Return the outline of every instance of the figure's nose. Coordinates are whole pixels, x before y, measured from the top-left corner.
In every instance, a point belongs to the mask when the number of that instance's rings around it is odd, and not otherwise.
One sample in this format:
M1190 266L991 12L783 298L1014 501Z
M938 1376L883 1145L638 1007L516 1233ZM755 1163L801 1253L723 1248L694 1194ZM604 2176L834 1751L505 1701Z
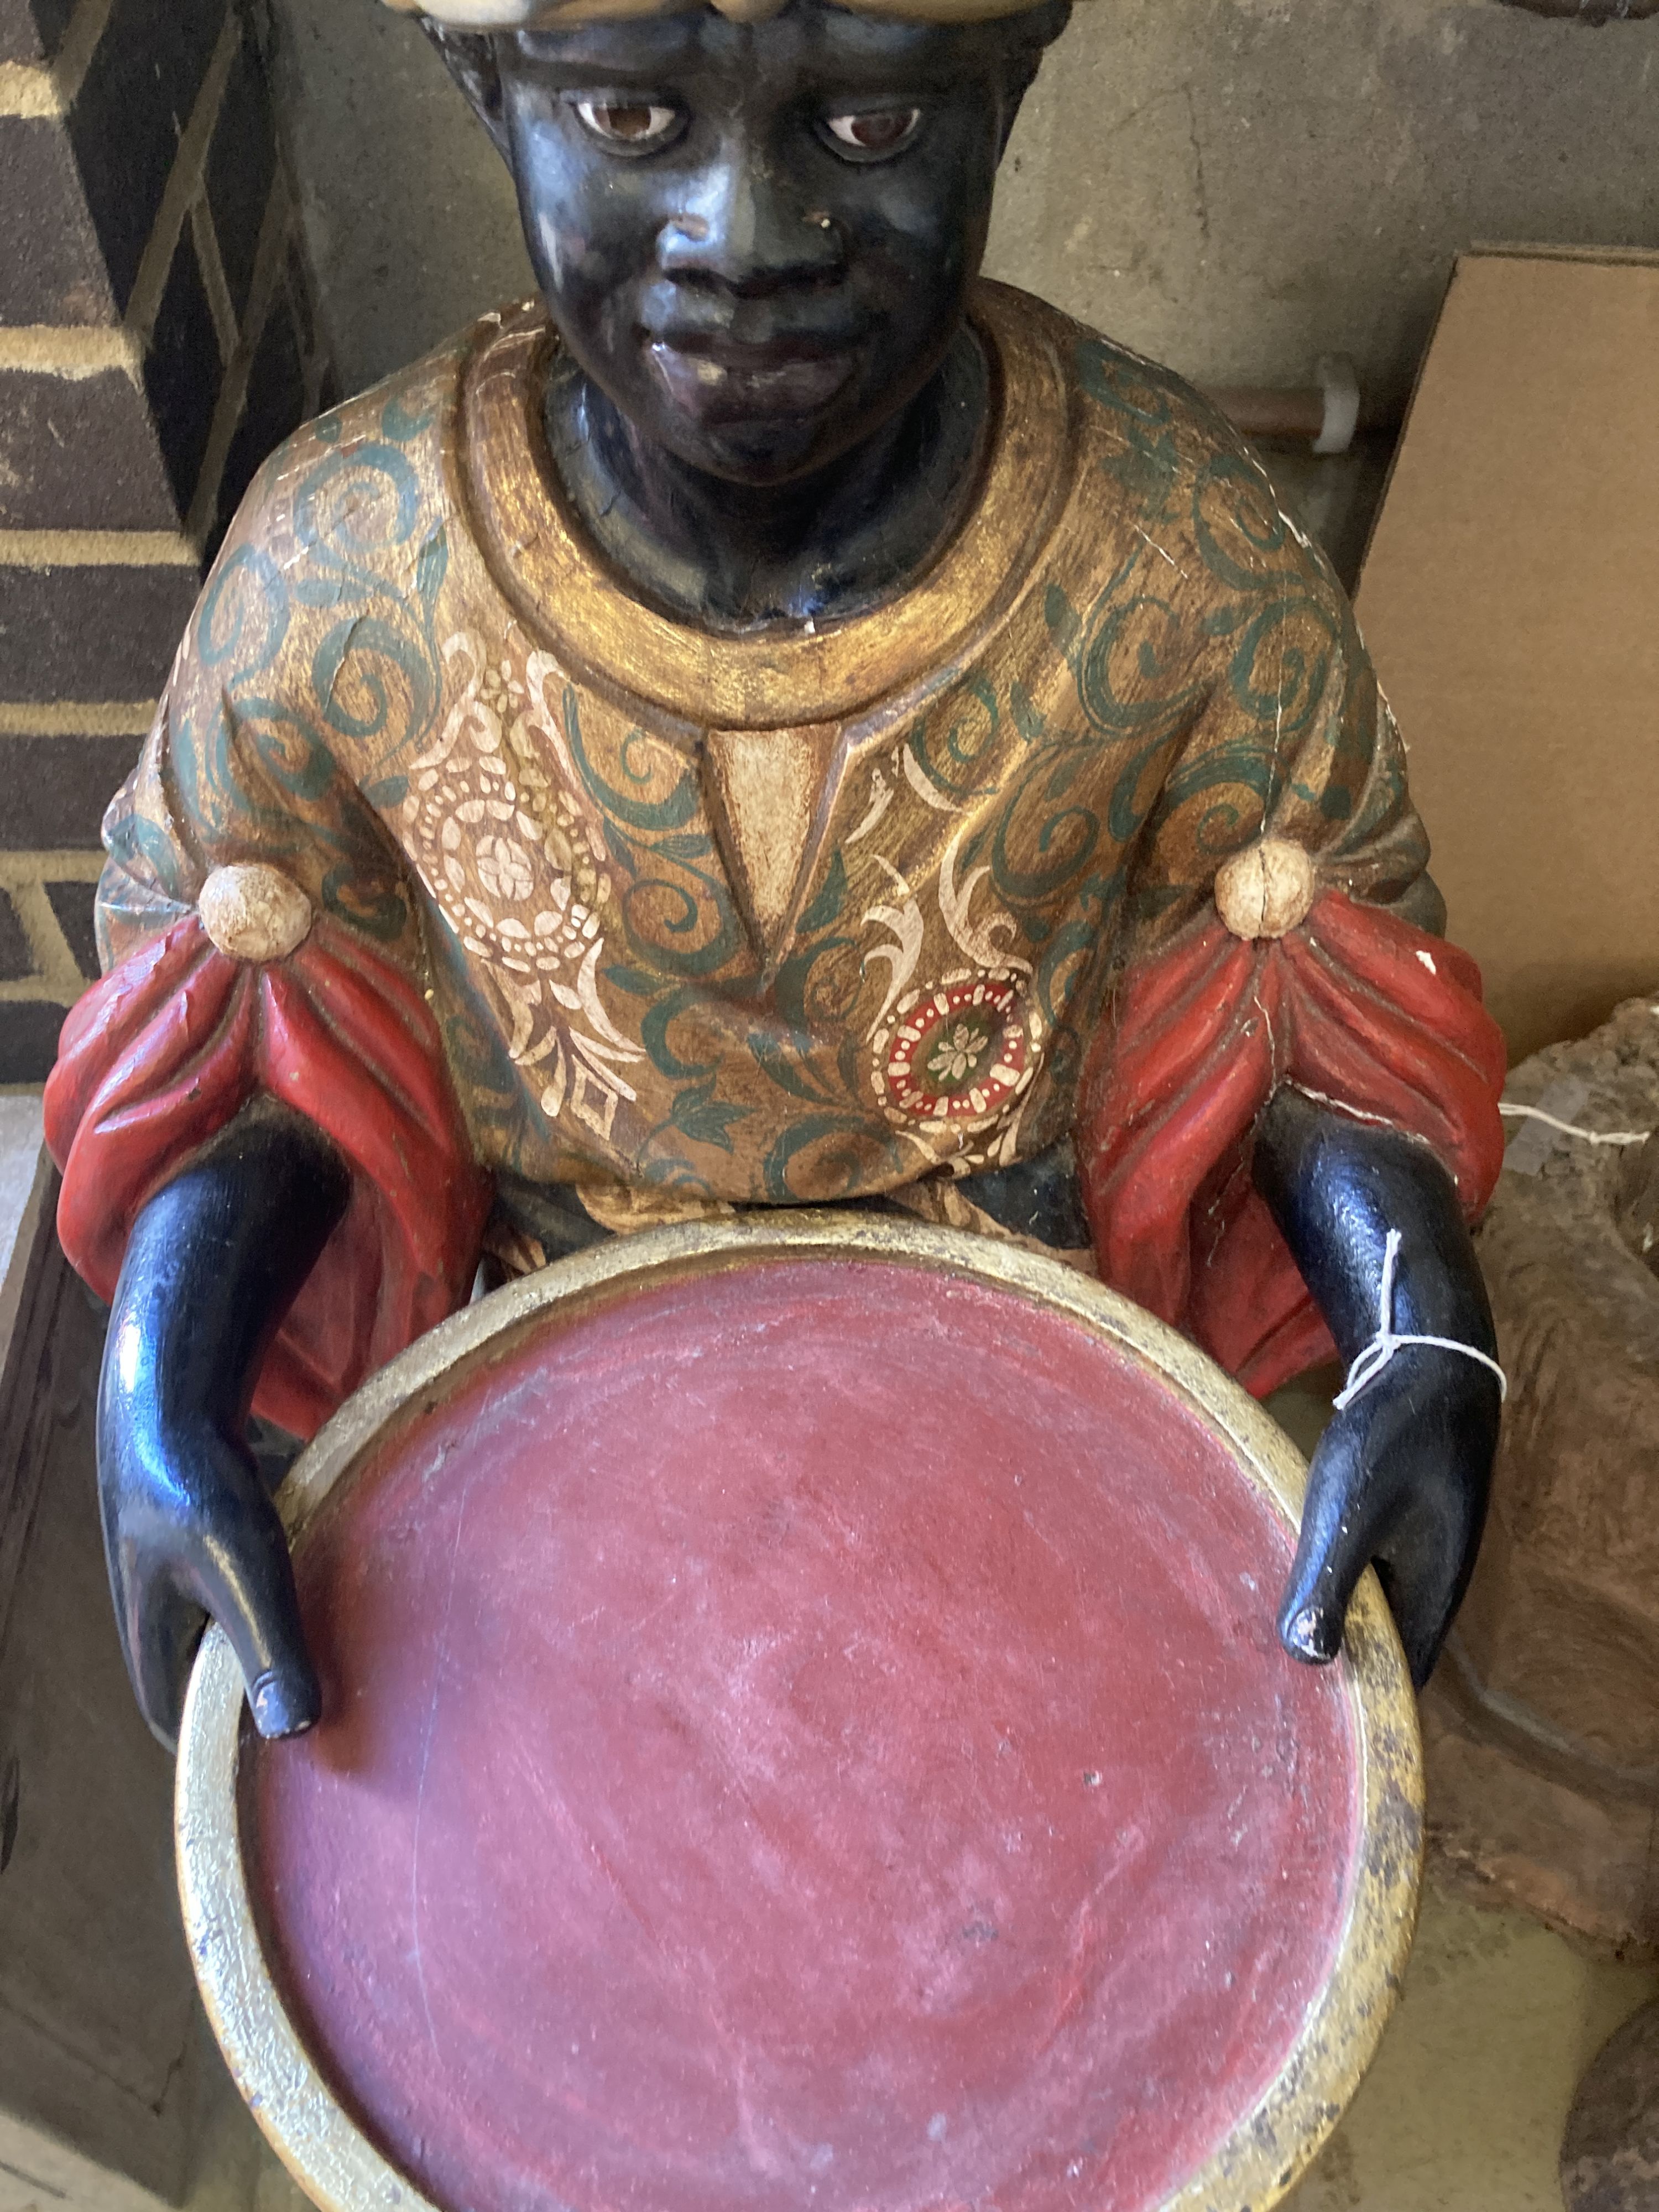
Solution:
M842 266L844 239L829 212L811 204L807 191L782 166L749 143L737 138L701 176L665 225L659 241L659 258L665 272L680 280L708 281L742 296L754 297L832 275Z

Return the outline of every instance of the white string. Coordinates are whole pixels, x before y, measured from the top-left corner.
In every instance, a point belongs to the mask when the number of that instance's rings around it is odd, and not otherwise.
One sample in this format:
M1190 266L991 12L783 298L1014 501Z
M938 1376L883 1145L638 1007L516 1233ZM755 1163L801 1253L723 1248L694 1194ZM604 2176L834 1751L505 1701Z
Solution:
M1503 1115L1541 1122L1559 1133L1594 1145L1626 1146L1647 1143L1655 1131L1596 1133L1557 1117L1538 1108L1510 1102L1500 1102L1499 1111Z
M1349 1370L1344 1391L1334 1401L1336 1411L1345 1410L1385 1370L1400 1351L1413 1346L1454 1352L1481 1364L1497 1377L1503 1400L1508 1399L1508 1377L1498 1362L1475 1347L1461 1341L1437 1336L1395 1333L1393 1327L1394 1297L1396 1271L1403 1239L1399 1231L1389 1231L1380 1296L1378 1334L1357 1358Z

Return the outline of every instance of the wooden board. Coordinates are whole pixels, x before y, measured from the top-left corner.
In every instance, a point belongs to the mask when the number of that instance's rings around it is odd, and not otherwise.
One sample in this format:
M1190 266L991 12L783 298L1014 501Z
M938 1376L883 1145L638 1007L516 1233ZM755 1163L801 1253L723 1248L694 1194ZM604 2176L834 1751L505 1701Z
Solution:
M171 1763L148 1734L133 1699L112 1613L97 1501L94 1428L105 1316L69 1272L52 1229L58 1177L42 1164L0 1290L0 2212L153 2212L183 2197L204 2114L203 2064L215 2064L201 2028L168 1864Z
M1620 1000L1659 985L1659 870L1653 857L1659 811L1659 628L1652 616L1659 567L1659 414L1652 400L1659 343L1659 257L1537 252L1470 253L1460 261L1423 373L1358 594L1359 618L1408 745L1412 788L1434 843L1433 872L1449 901L1450 936L1476 957L1515 1059L1598 1025Z

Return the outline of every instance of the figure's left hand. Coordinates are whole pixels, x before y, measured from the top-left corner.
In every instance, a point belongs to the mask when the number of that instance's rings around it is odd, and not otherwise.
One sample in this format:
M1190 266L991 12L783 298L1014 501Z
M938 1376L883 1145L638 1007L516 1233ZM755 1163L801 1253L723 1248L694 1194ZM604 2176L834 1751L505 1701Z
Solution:
M1293 1658L1322 1664L1343 1648L1343 1624L1355 1585L1368 1566L1376 1566L1419 1688L1428 1680L1476 1565L1498 1435L1498 1377L1455 1354L1411 1346L1330 1425L1314 1458L1297 1559L1279 1615L1279 1634Z
M1492 1372L1455 1353L1409 1346L1356 1400L1335 1415L1314 1457L1298 1552L1278 1620L1281 1639L1292 1656L1319 1664L1337 1656L1352 1590L1367 1565L1375 1564L1400 1631L1414 1681L1420 1688L1434 1668L1474 1569L1485 1519L1500 1415L1500 1389Z
M1389 1129L1354 1121L1288 1089L1277 1095L1258 1127L1254 1175L1345 1359L1353 1362L1373 1344L1385 1319L1397 1336L1434 1335L1466 1351L1402 1344L1333 1421L1315 1455L1297 1555L1279 1615L1279 1635L1292 1656L1321 1664L1338 1655L1352 1592L1368 1564L1376 1565L1418 1686L1428 1680L1469 1582L1484 1526L1501 1419L1502 1392L1491 1310L1456 1192L1449 1175L1426 1147Z

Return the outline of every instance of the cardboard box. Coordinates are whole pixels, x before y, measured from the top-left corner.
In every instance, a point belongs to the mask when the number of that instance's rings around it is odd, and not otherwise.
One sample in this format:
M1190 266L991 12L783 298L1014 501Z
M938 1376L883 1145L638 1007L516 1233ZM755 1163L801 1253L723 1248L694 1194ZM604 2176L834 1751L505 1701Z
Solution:
M1659 991L1659 254L1520 248L1478 250L1460 259L1414 399L1357 596L1360 619L1409 749L1412 787L1434 844L1433 872L1449 902L1450 936L1480 961L1490 1002L1517 1060L1550 1042L1588 1033L1624 998Z

